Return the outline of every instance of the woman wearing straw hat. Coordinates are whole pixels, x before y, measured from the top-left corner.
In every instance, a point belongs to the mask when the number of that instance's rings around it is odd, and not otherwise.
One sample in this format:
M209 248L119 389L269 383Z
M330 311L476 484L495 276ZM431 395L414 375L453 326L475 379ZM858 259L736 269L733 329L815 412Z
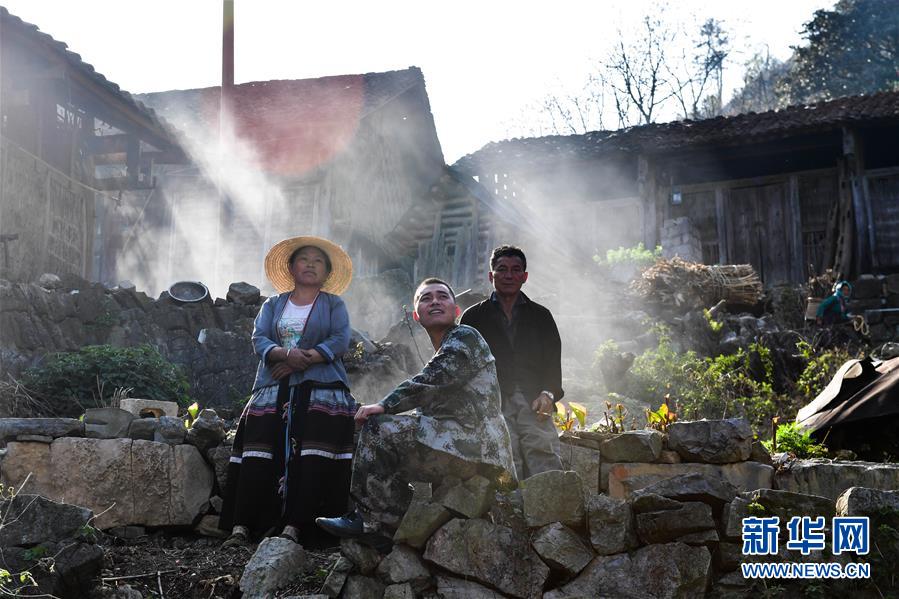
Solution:
M355 404L341 357L348 349L351 333L347 308L338 296L346 290L352 277L352 261L343 249L329 240L305 235L278 242L265 258L265 271L278 294L266 299L255 320L252 341L259 361L251 398L241 415L232 450L220 523L222 529L231 531L227 546L246 543L250 537L275 531L283 523L282 536L295 540L313 530L313 518L322 515L339 515L346 512L353 444Z

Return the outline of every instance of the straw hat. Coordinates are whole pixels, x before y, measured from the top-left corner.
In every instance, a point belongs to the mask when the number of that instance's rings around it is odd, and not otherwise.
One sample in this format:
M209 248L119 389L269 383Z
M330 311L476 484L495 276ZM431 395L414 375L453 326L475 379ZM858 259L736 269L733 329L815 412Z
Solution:
M338 296L347 290L352 279L353 269L351 258L340 246L326 239L314 236L299 236L280 241L271 248L266 256L264 265L266 274L277 292L281 293L293 290L295 286L294 279L289 270L288 262L292 253L299 248L306 246L314 246L327 254L331 262L332 269L321 290Z

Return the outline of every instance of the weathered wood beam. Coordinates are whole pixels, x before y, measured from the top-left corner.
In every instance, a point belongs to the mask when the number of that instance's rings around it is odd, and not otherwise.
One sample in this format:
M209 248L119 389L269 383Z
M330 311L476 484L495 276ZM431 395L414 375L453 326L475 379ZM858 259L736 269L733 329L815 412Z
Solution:
M88 154L97 155L118 154L127 152L129 147L130 141L133 137L131 134L112 134L114 135L93 136L86 139L85 142Z
M846 162L846 176L853 207L855 226L855 241L853 249L854 257L853 261L854 275L861 274L877 265L874 236L874 226L871 208L867 196L864 183L864 153L861 139L857 131L849 127L843 127L843 155Z
M94 179L93 187L99 190L104 191L131 190L145 190L152 189L154 185L153 181L138 181L129 177L107 177Z

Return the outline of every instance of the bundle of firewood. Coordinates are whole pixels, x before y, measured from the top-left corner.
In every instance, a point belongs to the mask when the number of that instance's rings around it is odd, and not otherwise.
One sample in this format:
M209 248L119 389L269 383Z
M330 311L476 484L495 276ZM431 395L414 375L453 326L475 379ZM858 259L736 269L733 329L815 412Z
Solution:
M729 304L754 305L761 299L763 288L760 280L751 265L707 265L690 262L677 257L670 259L660 259L652 266L644 270L641 277L632 283L633 290L644 298L657 303L678 306L690 305L703 306L710 306L722 300Z
M827 269L820 275L810 277L808 281L808 293L810 297L817 298L824 298L833 293L833 286L836 280L832 269Z

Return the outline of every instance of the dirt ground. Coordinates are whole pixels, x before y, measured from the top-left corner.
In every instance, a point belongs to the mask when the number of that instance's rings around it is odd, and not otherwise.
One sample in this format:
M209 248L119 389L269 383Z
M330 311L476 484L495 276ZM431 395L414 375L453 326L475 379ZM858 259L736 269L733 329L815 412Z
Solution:
M158 532L132 540L107 537L101 540L105 553L99 588L95 598L109 596L102 591L126 585L139 592L144 598L185 599L234 599L241 596L238 586L243 569L255 550L257 545L221 549L222 540L195 536L179 536ZM278 593L277 597L318 593L331 566L339 555L339 548L307 549L310 573Z

